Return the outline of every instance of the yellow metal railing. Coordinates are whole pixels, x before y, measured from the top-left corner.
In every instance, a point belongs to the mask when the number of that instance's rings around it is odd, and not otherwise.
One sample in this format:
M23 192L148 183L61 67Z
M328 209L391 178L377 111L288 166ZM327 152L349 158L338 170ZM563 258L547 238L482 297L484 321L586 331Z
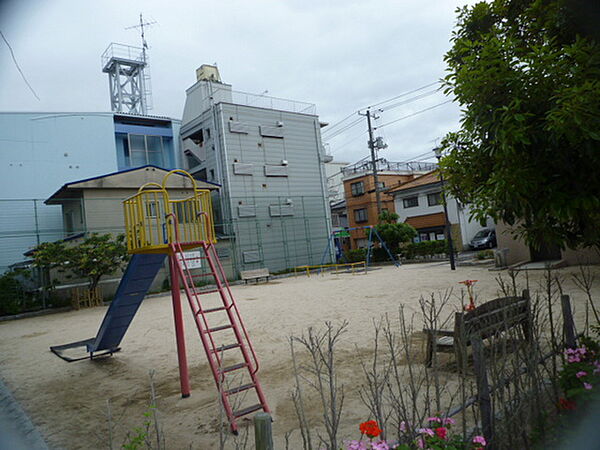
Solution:
M312 270L318 270L321 274L328 270L332 271L337 274L340 269L350 270L352 274L356 273L361 272L367 273L367 267L365 261L359 261L361 262L346 263L342 263L319 265L306 265L294 267L294 276L296 276L298 272L303 273L304 271L309 278Z
M188 249L200 246L203 242L212 243L216 242L212 212L211 196L209 190L198 189L195 180L189 173L179 169L168 172L163 179L162 185L154 182L141 186L136 194L123 201L125 223L128 251L132 253L164 253L169 251L170 244L178 242L183 248ZM191 181L193 189L192 194L182 198L170 198L167 186L168 178L174 174L180 174L188 177Z

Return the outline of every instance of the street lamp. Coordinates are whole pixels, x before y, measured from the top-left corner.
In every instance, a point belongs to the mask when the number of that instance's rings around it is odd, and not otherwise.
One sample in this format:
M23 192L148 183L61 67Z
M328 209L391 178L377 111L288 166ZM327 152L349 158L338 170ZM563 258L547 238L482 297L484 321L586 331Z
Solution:
M448 242L449 255L450 259L450 264L451 270L456 270L455 261L454 250L449 219L445 194L444 189L444 180L441 171L439 172L441 188L441 193L443 206L445 219L445 230ZM442 150L439 146L433 149L433 150L438 161L438 167L442 154Z

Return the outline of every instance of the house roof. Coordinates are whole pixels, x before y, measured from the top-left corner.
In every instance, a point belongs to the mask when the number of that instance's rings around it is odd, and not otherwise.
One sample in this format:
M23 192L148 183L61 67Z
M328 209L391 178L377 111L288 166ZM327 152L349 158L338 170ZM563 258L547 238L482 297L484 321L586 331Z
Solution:
M439 212L441 213L436 213L424 215L409 217L404 222L412 226L416 229L421 229L428 228L445 226L445 216L443 212Z
M65 184L44 202L46 204L61 204L60 200L64 199L73 198L75 194L79 194L83 189L137 189L143 184L151 181L160 183L169 170L153 165L146 165L140 167L132 168L75 181ZM175 174L182 178L175 178L169 180L168 187L190 189L191 185L183 174L177 173ZM219 184L196 179L197 186L201 189L215 190L220 188ZM175 180L181 180L180 184Z
M387 192L391 194L400 192L428 185L435 184L440 182L439 172L436 170L432 171L417 177L412 180L402 184L398 186L388 190Z

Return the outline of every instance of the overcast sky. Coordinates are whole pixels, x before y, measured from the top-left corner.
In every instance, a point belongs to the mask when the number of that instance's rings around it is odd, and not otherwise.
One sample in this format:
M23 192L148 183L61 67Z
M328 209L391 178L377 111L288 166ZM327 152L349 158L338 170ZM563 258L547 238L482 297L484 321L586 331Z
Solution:
M268 95L315 103L321 120L333 125L355 111L432 83L444 76L443 54L449 49L456 8L467 0L313 1L303 0L139 1L62 1L0 1L0 29L13 48L18 62L40 100L36 99L18 73L5 43L0 40L0 111L105 111L110 110L107 75L101 72L100 56L111 41L139 46L140 38L136 30L124 30L139 21L139 13L158 23L147 30L154 107L149 113L181 118L186 89L195 82L195 69L204 63L217 63L224 82L232 84L234 90L261 94L268 89ZM381 112L376 124L382 125L430 107L427 111L385 126L376 131L390 146L380 154L390 160L405 161L433 149L437 138L458 127L459 109L454 103L435 106L447 100L441 92L433 93L430 87L377 107L384 107L425 94L424 98ZM329 139L342 125L323 133L336 160L353 162L367 155L366 119L335 137ZM343 124L350 124L357 118L356 114Z

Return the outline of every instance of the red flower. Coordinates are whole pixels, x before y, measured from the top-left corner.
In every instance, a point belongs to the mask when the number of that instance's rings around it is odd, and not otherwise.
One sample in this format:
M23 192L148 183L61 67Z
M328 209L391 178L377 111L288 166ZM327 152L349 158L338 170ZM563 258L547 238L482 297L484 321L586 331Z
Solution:
M576 402L572 400L569 400L564 398L560 398L559 401L559 408L563 410L575 410L576 408Z
M435 429L435 432L438 437L445 440L447 437L448 429L445 427L439 427Z
M465 281L460 281L459 284L463 284L467 286L468 287L473 286L479 280L463 280Z
M366 434L371 439L380 435L382 431L375 420L369 420L371 421L364 422L360 424L359 428L362 434Z

